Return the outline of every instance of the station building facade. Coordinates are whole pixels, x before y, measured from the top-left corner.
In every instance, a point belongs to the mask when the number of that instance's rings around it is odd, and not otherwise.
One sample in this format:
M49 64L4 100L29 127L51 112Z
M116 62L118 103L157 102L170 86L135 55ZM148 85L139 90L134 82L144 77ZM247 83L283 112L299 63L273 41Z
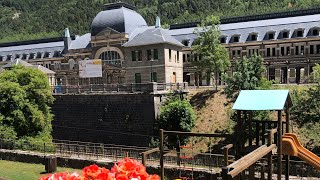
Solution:
M212 75L199 73L190 62L198 60L202 57L192 51L192 44L197 37L195 30L197 23L192 23L172 25L169 29L161 29L160 18L156 20L155 26L148 26L142 16L136 12L132 6L124 3L114 3L105 5L103 10L94 18L91 27L91 32L80 36L70 36L69 30L65 29L65 37L0 44L0 67L16 59L20 59L34 65L41 65L55 72L56 83L64 85L99 84L130 83L147 83L151 82L166 83L178 83L187 82L191 85L210 85ZM244 56L250 56L256 53L264 57L264 62L267 68L265 75L270 80L276 80L280 83L307 83L313 66L320 61L320 39L319 35L320 25L320 9L307 10L261 15L253 17L238 17L221 20L221 43L228 49L232 63ZM88 59L101 59L103 63L103 77L95 78L79 78L78 61Z

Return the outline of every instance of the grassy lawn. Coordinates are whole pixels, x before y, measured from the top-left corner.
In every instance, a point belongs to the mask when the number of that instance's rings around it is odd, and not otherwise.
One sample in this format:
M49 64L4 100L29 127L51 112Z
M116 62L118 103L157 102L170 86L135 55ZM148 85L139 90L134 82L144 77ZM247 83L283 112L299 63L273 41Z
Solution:
M45 169L44 165L38 164L32 164L24 163L9 161L0 160L0 178L4 178L8 180L37 180L42 174L45 170ZM79 173L82 171L68 168L62 168L58 167L56 172L75 172L75 171Z

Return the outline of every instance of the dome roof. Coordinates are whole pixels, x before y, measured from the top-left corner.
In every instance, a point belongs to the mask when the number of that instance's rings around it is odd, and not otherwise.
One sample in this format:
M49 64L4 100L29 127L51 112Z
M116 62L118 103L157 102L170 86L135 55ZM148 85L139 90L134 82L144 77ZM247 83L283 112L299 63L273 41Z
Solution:
M128 6L128 7L123 4L119 4L119 5L112 4L112 6L106 6L104 11L100 12L94 19L91 26L91 35L94 36L101 32L107 28L110 28L117 31L121 33L127 33L129 34L135 29L142 26L147 26L147 24L143 17L135 11Z

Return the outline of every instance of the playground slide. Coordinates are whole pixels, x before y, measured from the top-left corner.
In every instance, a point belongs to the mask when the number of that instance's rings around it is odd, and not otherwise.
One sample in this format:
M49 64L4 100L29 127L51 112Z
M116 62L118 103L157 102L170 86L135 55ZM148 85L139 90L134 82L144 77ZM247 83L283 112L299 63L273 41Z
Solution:
M297 157L303 160L309 164L310 165L319 170L320 170L320 157L316 156L316 155L305 148L301 145L296 135L292 133L287 133L283 135L282 142L282 147L283 145L282 152L283 154Z

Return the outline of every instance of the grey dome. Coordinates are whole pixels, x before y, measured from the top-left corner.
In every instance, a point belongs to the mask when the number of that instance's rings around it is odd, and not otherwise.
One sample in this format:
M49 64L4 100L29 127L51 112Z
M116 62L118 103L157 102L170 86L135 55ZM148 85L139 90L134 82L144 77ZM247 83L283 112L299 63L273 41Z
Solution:
M94 19L91 26L91 35L94 36L101 32L107 28L110 28L117 31L121 33L127 33L129 34L135 29L142 26L147 26L147 24L143 17L135 11L127 8L125 7L118 7L120 8L112 9L107 9L99 13L98 14Z

